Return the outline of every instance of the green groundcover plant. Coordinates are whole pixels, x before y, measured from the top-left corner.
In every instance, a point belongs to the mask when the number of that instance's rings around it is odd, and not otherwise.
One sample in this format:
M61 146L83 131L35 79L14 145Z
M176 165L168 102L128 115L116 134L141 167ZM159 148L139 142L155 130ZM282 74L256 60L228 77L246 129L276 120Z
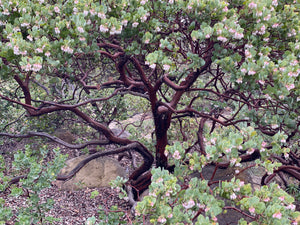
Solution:
M37 150L33 151L28 144L23 152L20 150L14 154L14 160L12 168L12 172L16 177L20 176L20 186L10 185L11 177L4 175L5 169L5 164L3 156L0 158L1 162L0 182L0 192L9 193L10 197L17 198L20 196L28 196L25 203L26 207L11 208L7 207L3 198L0 198L0 224L7 224L6 222L11 220L14 217L15 224L43 224L59 221L55 218L47 216L45 213L51 209L54 203L53 199L50 198L42 203L39 195L40 191L51 186L51 182L56 179L56 174L60 171L64 164L67 157L61 154L59 149L52 149L55 155L54 159L50 161L47 159L49 150L47 146L44 146ZM26 176L22 176L25 170L29 172ZM8 187L11 190L8 192Z

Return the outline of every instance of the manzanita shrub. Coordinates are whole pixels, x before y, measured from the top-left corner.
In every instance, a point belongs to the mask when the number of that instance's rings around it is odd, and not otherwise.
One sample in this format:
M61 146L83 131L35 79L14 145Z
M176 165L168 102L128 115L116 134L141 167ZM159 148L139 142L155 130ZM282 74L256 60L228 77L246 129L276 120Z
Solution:
M45 137L71 148L82 148L92 145L104 146L112 144L117 147L110 154L122 154L128 151L138 152L143 158L142 164L131 173L126 184L136 191L137 195L149 186L150 195L137 205L137 214L149 214L152 222L157 223L217 223L217 215L229 208L224 202L230 202L255 223L277 224L293 222L297 214L293 212L293 199L275 184L271 184L276 174L286 174L300 181L300 160L298 155L300 135L300 99L299 64L300 50L299 15L300 5L297 0L167 0L109 0L105 1L91 0L0 0L0 103L1 127L0 135L12 138ZM244 168L242 162L253 160L257 166L265 168L266 175L262 179L262 188L254 190L237 179L220 183L219 188L211 188L207 181L197 178L189 179L189 172L200 173L207 164L219 164ZM98 133L99 140L82 142L75 145L66 143L46 133L54 120L52 114L61 115L73 123L75 127L86 126ZM109 127L110 121L124 119L134 110L151 112L153 121L145 131L151 133L152 143L140 139L139 131L133 131L129 139L118 136ZM135 101L122 101L125 95L132 97ZM132 126L119 127L124 130L133 130ZM41 122L31 123L33 119L41 119ZM290 185L282 175L286 187Z

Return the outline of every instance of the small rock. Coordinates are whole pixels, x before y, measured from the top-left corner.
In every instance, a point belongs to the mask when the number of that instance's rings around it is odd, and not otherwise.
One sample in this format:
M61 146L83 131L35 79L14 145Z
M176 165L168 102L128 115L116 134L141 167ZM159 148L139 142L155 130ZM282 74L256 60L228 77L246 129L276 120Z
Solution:
M66 129L57 129L56 131L55 129L54 136L55 136L64 141L70 144L72 144L76 139L76 138L71 132Z
M117 128L112 128L111 130L114 134L115 135L121 138L127 138L131 135L130 134L128 131L119 129Z

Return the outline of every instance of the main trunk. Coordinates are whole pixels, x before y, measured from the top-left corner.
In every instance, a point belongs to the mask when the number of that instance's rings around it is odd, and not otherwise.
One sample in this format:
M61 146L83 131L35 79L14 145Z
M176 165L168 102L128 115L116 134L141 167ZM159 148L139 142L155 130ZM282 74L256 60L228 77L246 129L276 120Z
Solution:
M155 130L156 138L156 165L157 167L161 167L166 169L168 166L168 161L166 156L165 155L165 149L168 143L167 131L168 131L170 125L171 119L171 114L172 113L167 110L157 110L153 113L154 115ZM158 109L160 108L159 106Z

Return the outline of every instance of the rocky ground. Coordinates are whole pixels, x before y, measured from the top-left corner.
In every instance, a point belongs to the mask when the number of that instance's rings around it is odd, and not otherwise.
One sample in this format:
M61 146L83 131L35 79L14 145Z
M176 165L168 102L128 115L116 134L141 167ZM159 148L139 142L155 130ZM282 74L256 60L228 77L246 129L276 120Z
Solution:
M113 205L117 205L119 209L125 213L125 216L120 219L127 221L132 217L130 213L130 208L128 204L124 201L119 199L115 191L109 188L104 188L84 189L76 191L66 191L60 190L54 186L43 190L40 194L41 202L45 202L49 198L53 199L55 203L53 208L48 212L47 211L46 216L51 216L60 220L57 222L52 222L47 224L62 224L79 225L85 224L86 220L90 217L95 216L97 219L98 217L99 206L102 206L104 212L109 214L109 211ZM4 196L0 196L5 199L5 205L13 209L16 213L18 208L26 206L26 197L24 196L16 198L11 197L8 195ZM92 199L90 193L96 190L100 193L96 198ZM12 225L16 222L13 220L5 222L8 225ZM99 220L96 221L100 222Z

